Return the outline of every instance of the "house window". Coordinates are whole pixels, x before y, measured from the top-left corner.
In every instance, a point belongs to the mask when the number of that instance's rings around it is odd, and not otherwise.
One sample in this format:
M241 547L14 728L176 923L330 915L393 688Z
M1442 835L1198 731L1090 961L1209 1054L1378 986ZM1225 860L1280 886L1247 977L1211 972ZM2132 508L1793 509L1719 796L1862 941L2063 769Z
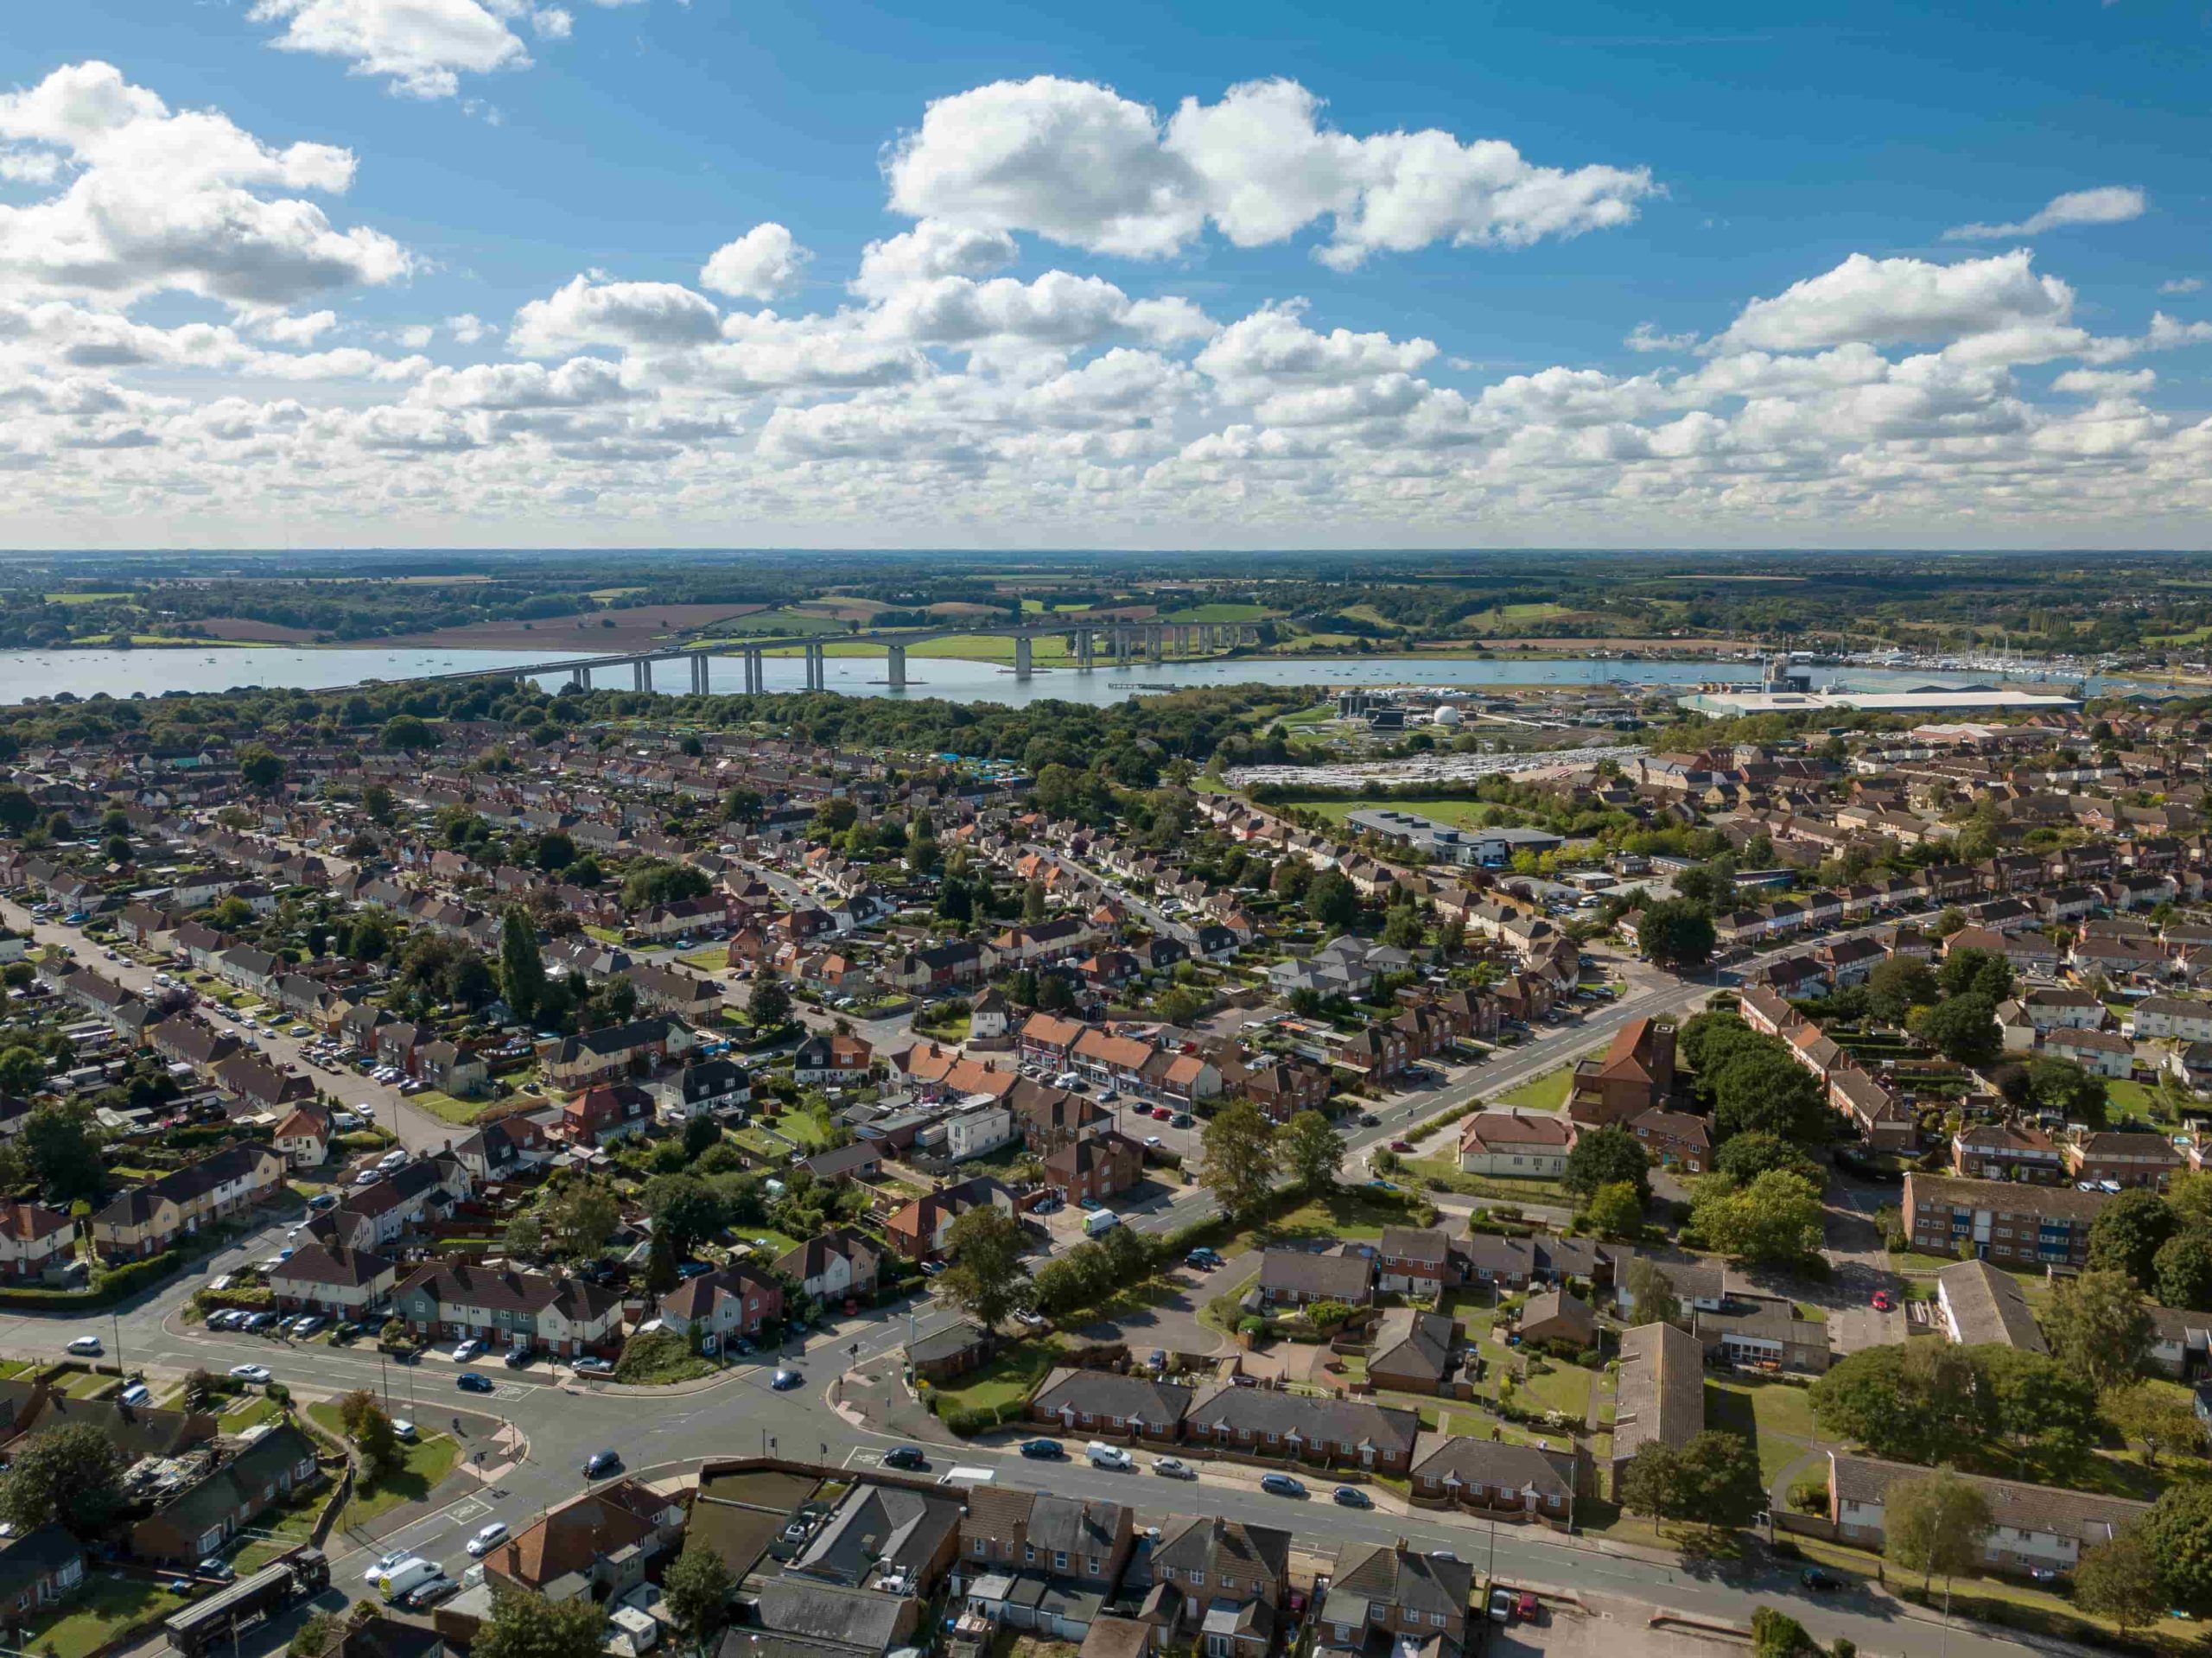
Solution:
M1434 1627L1442 1628L1446 1626L1447 1621L1446 1614L1441 1612L1431 1613L1431 1623Z
M1066 1567L1068 1556L1065 1551L1055 1551L1053 1561L1055 1570L1065 1571Z
M1033 1564L1036 1558L1036 1553L1033 1545L1024 1543L1024 1559L1026 1564Z
M1205 1587L1205 1577L1204 1571L1192 1571L1188 1575L1188 1582L1194 1587Z
M973 1553L977 1557L982 1557L986 1552L986 1540L981 1537L977 1537L973 1541Z

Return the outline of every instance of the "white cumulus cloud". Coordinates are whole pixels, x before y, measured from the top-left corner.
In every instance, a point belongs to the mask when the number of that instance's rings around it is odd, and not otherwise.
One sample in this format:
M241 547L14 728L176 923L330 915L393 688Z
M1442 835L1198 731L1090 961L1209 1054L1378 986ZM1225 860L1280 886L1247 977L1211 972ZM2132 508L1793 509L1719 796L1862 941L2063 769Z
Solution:
M2024 250L1945 265L1910 257L1877 259L1856 253L1825 274L1799 282L1775 297L1753 299L1713 345L1722 350L1747 347L1804 352L1854 341L1878 345L1942 342L2026 325L2062 326L2069 323L2075 295L2065 282L2032 271L2032 256Z
M702 344L720 337L721 317L713 302L692 290L673 283L598 281L581 274L547 298L526 302L517 313L508 334L510 348L523 357L551 357L595 346L652 348Z
M528 68L533 60L518 29L525 26L541 41L564 41L573 34L574 15L563 6L537 6L525 0L255 0L247 15L250 22L283 25L267 42L275 48L343 60L351 73L385 79L393 93L427 99L455 97L461 76Z
M700 273L701 285L721 294L766 302L795 290L812 253L797 243L791 232L780 223L763 222L713 252Z
M1953 227L1943 232L1946 240L1982 240L2033 236L2063 226L2126 222L2139 217L2146 211L2147 199L2139 187L2115 184L2056 195L2042 209L2025 219L2004 223L1971 223Z
M1142 257L1173 255L1197 238L1209 221L1239 247L1281 242L1325 218L1332 232L1317 256L1337 269L1356 266L1376 251L1410 251L1437 243L1516 245L1627 222L1656 187L1647 168L1590 165L1570 170L1529 163L1510 143L1493 138L1466 143L1438 130L1354 136L1323 124L1320 100L1295 82L1280 79L1238 84L1211 106L1188 98L1164 126L1153 110L1097 84L1042 76L993 84L932 102L919 127L895 145L886 165L893 210L975 229L1034 232L1091 251Z

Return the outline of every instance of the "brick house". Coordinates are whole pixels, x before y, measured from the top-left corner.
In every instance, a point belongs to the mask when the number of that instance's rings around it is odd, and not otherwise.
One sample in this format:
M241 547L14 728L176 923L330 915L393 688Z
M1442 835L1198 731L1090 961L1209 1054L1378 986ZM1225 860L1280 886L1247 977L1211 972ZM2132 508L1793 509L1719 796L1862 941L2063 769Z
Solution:
M1288 1394L1268 1388L1225 1386L1196 1399L1185 1418L1185 1442L1193 1447L1265 1460L1294 1462L1321 1467L1352 1467L1402 1477L1408 1474L1420 1419L1414 1412L1355 1399L1333 1400Z
M755 1335L765 1322L782 1318L783 1299L781 1286L772 1277L746 1266L734 1264L685 1280L661 1298L658 1313L664 1325L687 1337L695 1331L721 1341Z
M916 1261L934 1257L943 1250L949 1231L959 1216L981 1204L988 1204L1010 1215L1014 1210L1012 1197L1003 1185L988 1176L977 1176L918 1198L894 1211L884 1223L887 1240L896 1252Z
M57 1274L74 1257L75 1224L69 1215L32 1201L0 1200L0 1280L21 1284Z
M130 1530L130 1553L138 1560L175 1566L189 1564L213 1554L269 1509L320 1478L315 1445L301 1428L284 1421L248 1430L247 1440L233 1457L162 1504Z
M1144 1600L1141 1614L1147 1621L1171 1633L1175 1643L1202 1643L1205 1658L1267 1658L1288 1598L1287 1564L1293 1539L1290 1532L1207 1515L1170 1520L1153 1544L1150 1560L1154 1585Z
M564 1102L563 1109L563 1131L570 1144L594 1148L643 1133L655 1120L655 1101L645 1089L627 1083L595 1085Z
M1379 1288L1386 1293L1401 1293L1432 1299L1459 1282L1459 1274L1448 1234L1440 1228L1393 1227L1383 1228L1376 1248L1375 1261Z
M1143 1178L1144 1148L1128 1136L1110 1132L1063 1145L1044 1159L1044 1184L1070 1204L1088 1198L1103 1201L1136 1185Z
M479 1339L502 1349L521 1347L573 1358L607 1345L620 1328L620 1296L582 1280L554 1277L512 1269L494 1270L463 1263L427 1265L417 1269L393 1292L394 1312L415 1334L427 1339Z
M316 1242L300 1248L270 1274L269 1280L277 1310L285 1312L312 1312L341 1318L358 1319L388 1299L397 1283L395 1262L373 1252Z
M1318 1650L1378 1658L1402 1651L1461 1652L1465 1648L1469 1604L1473 1591L1473 1568L1461 1560L1414 1550L1402 1539L1392 1544L1346 1543L1338 1549L1315 1622Z
M1326 1301L1357 1306L1366 1305L1373 1298L1373 1267L1369 1258L1360 1254L1315 1255L1303 1249L1274 1248L1263 1251L1258 1288L1262 1298L1273 1305L1294 1308Z
M2158 1134L2098 1130L2069 1141L2063 1148L2068 1177L2077 1181L2113 1182L2123 1187L2151 1186L2164 1190L2172 1174L2186 1166L2187 1159L2165 1136Z
M1425 1431L1419 1437L1411 1478L1414 1502L1447 1504L1482 1513L1529 1515L1564 1528L1572 1524L1574 1500L1584 1477L1580 1457L1570 1437L1564 1450Z
M1193 1394L1189 1388L1109 1370L1062 1368L1052 1371L1030 1402L1030 1420L1057 1427L1065 1433L1110 1440L1142 1441L1165 1445L1177 1442Z

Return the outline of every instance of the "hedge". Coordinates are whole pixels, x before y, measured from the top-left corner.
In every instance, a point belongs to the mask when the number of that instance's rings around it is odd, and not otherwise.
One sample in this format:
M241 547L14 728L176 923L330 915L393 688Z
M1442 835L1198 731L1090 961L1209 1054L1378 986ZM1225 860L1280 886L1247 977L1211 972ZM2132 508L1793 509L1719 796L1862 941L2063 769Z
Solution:
M174 1250L103 1271L92 1286L79 1291L11 1286L0 1288L0 1309L41 1312L81 1312L105 1307L167 1279L184 1263L184 1255Z

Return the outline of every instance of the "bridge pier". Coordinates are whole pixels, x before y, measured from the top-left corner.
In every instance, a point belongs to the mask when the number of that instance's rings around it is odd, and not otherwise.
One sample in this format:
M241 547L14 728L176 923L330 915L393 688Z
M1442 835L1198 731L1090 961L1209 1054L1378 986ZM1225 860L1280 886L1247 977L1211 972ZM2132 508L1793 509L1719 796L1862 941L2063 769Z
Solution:
M1015 638L1015 673L1018 677L1028 677L1033 673L1033 641L1028 634L1020 634Z
M889 688L894 690L904 690L906 687L906 647L894 643L887 647L887 681Z
M590 669L580 666L572 670L571 683L580 689L588 692L592 688Z
M1076 651L1078 668L1084 671L1094 669L1094 634L1090 629L1085 628L1076 631Z
M1113 651L1117 667L1125 670L1128 668L1132 656L1132 634L1126 627L1118 626L1113 631L1112 640Z
M704 651L694 653L690 660L691 693L699 696L709 694L709 657Z
M764 673L762 652L757 645L744 648L741 653L742 667L744 693L747 695L759 695L763 689Z
M1147 626L1145 643L1147 660L1154 664L1159 664L1162 658L1165 627L1157 624L1151 624Z
M824 649L820 644L810 642L804 646L805 688L810 690L820 690L826 687L826 667Z
M640 657L632 661L633 690L639 692L650 693L652 688L650 660Z

